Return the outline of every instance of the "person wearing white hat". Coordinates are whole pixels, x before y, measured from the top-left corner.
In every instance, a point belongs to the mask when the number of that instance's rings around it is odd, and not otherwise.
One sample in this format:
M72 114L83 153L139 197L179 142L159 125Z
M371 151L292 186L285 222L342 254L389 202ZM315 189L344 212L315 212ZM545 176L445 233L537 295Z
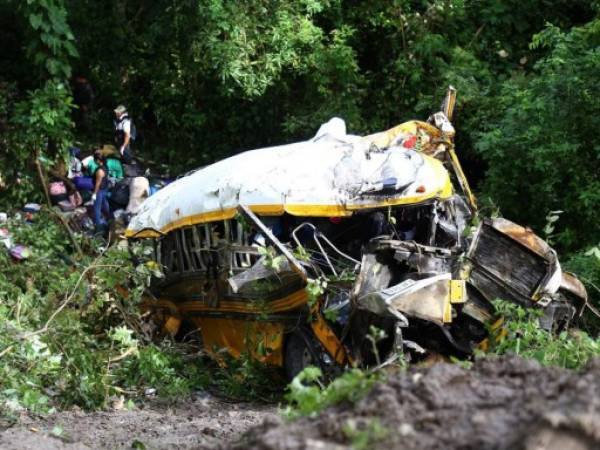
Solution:
M132 136L134 127L126 109L125 105L119 105L114 110L116 119L114 122L115 142L121 156L122 162L128 164L132 162L132 155L130 146L131 142L136 137Z

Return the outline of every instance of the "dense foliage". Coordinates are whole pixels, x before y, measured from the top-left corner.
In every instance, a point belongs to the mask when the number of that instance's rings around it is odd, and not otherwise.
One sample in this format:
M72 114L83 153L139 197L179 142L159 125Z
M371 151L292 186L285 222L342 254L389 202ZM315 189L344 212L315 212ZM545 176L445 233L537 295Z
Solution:
M206 384L207 378L201 374L198 363L184 361L183 356L166 342L159 348L151 342L150 337L141 326L139 305L140 297L150 274L150 269L143 265L136 268L130 262L126 251L115 247L105 252L93 242L79 255L73 248L64 228L50 215L41 212L31 224L15 218L7 226L13 242L27 246L31 254L27 259L17 263L4 251L0 251L0 403L4 414L14 413L23 408L43 411L53 407L77 404L86 408L101 407L123 394L132 399L143 393L145 388L152 388L165 395L179 394ZM117 286L130 287L125 298Z
M600 90L595 78L600 71L600 21L595 21L566 33L551 25L534 37L532 47L548 49L548 53L535 64L536 76L516 75L503 84L497 107L504 112L487 125L478 138L476 147L489 166L482 189L498 201L504 213L517 218L528 224L542 226L544 218L538 211L563 210L560 221L559 243L568 248L577 248L584 244L597 243L600 220L600 213L597 207L600 203L600 144L596 142L596 131L600 125L597 100Z

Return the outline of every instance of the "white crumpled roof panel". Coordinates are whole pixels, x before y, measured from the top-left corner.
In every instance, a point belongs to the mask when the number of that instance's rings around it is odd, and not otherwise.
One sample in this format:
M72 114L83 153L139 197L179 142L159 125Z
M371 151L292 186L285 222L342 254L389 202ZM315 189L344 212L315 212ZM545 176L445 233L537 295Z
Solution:
M369 142L357 136L341 134L340 119L333 119L319 129L319 135L312 140L286 145L244 152L220 161L197 171L170 184L146 200L130 223L127 233L130 237L143 229L152 229L166 232L177 227L232 216L232 210L242 203L250 207L270 207L273 214L279 214L291 207L305 215L310 215L311 208L320 207L339 211L351 204L366 205L373 203L372 199L359 198L359 195L376 189L383 179L395 179L401 196L415 195L416 186L425 186L428 194L441 191L448 181L448 174L438 161L411 150L395 147L382 151L369 151ZM333 122L332 133L327 133L327 126Z

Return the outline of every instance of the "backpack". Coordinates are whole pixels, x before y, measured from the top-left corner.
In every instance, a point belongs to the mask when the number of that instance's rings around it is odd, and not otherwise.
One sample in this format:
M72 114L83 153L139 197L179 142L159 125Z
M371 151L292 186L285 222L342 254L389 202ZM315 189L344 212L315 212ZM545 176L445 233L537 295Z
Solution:
M129 201L129 180L121 180L115 184L111 191L111 195L110 200L111 202L119 207L124 208L126 207Z
M130 139L131 141L135 141L137 136L137 129L132 119L130 119Z

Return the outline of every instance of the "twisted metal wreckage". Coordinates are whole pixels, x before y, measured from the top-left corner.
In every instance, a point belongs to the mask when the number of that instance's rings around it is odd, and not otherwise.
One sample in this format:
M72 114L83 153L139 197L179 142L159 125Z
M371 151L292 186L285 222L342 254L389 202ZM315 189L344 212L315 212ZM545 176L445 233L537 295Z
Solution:
M500 298L543 310L540 325L551 331L562 330L580 315L587 301L586 289L574 275L562 271L555 251L532 231L502 218L480 220L477 226L477 206L454 149L452 115L456 94L450 87L441 110L426 121L411 121L365 138L346 134L344 122L336 117L321 127L315 137L308 141L240 153L185 176L146 200L126 232L129 239L154 239L155 257L165 276L155 279L145 307L153 311L165 330L174 335L199 330L205 350L214 354L223 348L235 357L247 350L269 364L283 367L290 378L308 364L317 364L327 371L350 365L374 366L393 359L400 353L414 359L431 352L464 356L470 354L487 336L486 323L495 316L492 300Z

